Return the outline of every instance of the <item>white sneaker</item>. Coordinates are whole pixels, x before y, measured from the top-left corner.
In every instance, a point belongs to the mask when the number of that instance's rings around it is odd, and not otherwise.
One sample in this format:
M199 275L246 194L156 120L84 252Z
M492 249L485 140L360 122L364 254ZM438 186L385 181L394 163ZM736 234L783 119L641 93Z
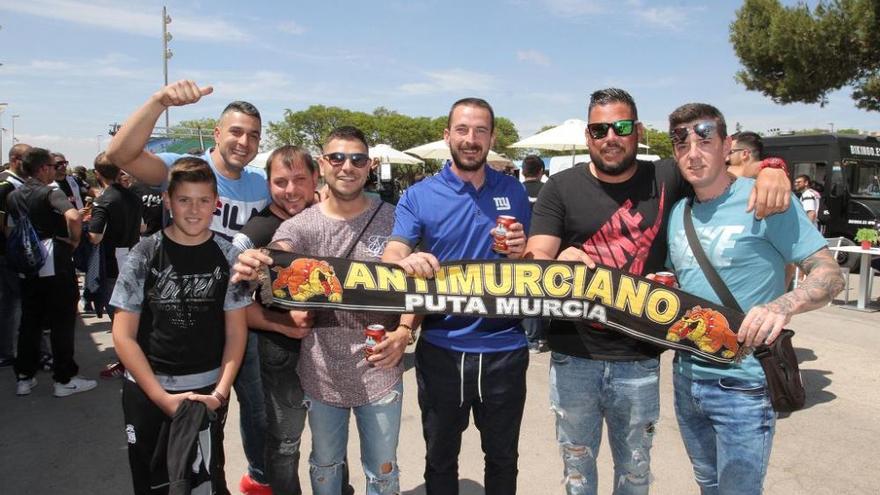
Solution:
M94 380L89 380L79 376L73 376L68 383L64 384L57 382L54 385L54 397L66 397L74 394L91 390L97 387L97 382Z
M16 389L16 395L23 396L30 395L33 388L37 385L37 381L36 377L33 377L29 379L21 379L17 380Z

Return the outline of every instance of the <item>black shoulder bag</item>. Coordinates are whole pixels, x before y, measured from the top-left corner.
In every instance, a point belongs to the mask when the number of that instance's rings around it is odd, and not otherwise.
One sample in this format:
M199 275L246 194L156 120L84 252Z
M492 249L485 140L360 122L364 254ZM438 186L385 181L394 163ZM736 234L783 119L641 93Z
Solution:
M797 358L792 345L793 330L784 329L770 346L763 344L754 348L754 354L761 364L765 374L773 408L778 412L792 412L803 408L805 401L805 391L799 371ZM707 257L696 235L693 224L691 209L692 200L688 200L684 210L684 226L689 245L704 274L724 305L742 312L741 308Z

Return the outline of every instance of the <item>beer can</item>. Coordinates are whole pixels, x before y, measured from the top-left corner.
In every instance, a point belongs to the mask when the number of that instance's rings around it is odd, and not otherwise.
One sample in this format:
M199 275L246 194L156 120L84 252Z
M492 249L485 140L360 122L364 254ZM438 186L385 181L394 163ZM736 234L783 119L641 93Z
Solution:
M655 273L654 281L670 287L675 287L677 281L674 273L665 271Z
M383 341L385 337L386 331L384 326L380 324L370 324L365 329L365 352L366 356L372 355L375 345Z
M515 217L504 215L499 215L496 220L496 226L493 232L493 250L504 255L508 252L508 247L506 239L506 235L509 230L511 225L517 221Z

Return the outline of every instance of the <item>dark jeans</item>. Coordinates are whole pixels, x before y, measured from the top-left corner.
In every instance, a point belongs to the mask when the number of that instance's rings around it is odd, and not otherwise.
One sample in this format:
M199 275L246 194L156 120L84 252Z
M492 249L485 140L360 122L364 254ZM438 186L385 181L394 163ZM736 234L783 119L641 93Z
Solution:
M21 280L17 273L7 267L5 257L0 255L0 359L10 359L15 356L16 338L20 323L21 313Z
M519 435L526 394L526 373L529 358L526 347L512 351L478 354L464 353L446 350L420 339L416 352L416 373L418 385L418 399L422 414L423 432L426 443L425 487L427 495L458 495L458 461L462 433L468 426L470 411L473 410L474 422L481 435L481 446L485 456L484 488L487 495L511 495L516 493L516 487Z
M264 394L261 379L261 369L257 334L249 331L246 348L238 374L234 382L234 389L239 402L240 430L242 445L248 464L248 473L251 478L260 483L267 484L266 472L264 459L266 432L266 415Z
M262 334L258 334L258 343L260 374L265 402L266 431L265 438L265 474L267 482L272 488L274 495L301 495L302 491L298 472L301 436L304 429L307 411L304 401L304 393L296 370L299 357L299 350L289 350L277 344ZM342 495L353 494L354 490L349 484L349 469L346 461L343 472L342 485Z
M78 296L77 282L73 273L60 272L54 276L22 279L22 314L18 340L18 350L14 369L19 379L28 379L34 376L39 368L40 351L43 323L48 323L52 350L54 357L54 381L65 384L78 373L78 367L74 359L74 332L76 317L76 303Z

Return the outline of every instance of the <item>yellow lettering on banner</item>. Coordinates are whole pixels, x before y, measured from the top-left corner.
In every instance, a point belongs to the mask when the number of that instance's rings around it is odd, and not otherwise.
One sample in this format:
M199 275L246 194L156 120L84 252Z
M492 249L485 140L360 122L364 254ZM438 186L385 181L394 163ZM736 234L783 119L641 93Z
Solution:
M423 294L428 292L428 283L426 279L418 277L413 278L415 286L415 291L419 293L423 293Z
M649 284L644 282L637 282L631 277L622 275L620 279L614 306L621 311L626 311L635 316L641 316L644 310L647 295L650 288Z
M441 269L435 273L434 279L435 281L436 292L439 294L448 294L447 271L450 267L441 267Z
M352 262L349 267L344 284L343 284L345 288L351 289L355 288L359 285L368 290L376 290L376 283L370 270L366 265L362 263Z
M546 268L543 275L543 286L547 295L558 298L568 297L571 289L571 285L569 281L572 277L572 271L570 265L553 264Z
M584 291L587 269L586 265L582 264L574 265L574 277L573 284L571 292L572 297L581 297Z
M611 272L605 269L597 268L590 281L585 294L586 298L594 301L601 300L604 305L612 306L614 302L613 299L613 283L611 279Z
M647 317L651 320L659 324L666 324L672 322L678 314L680 306L680 302L677 296L673 292L663 289L655 289L649 294L647 302Z
M406 274L402 269L389 267L380 265L376 265L376 276L378 283L378 288L385 291L392 289L395 291L403 292L407 291Z
M485 288L488 295L497 296L495 297L510 295L513 289L513 270L511 264L500 264L500 274L496 276L496 269L499 265L492 263L488 263L484 265L484 278Z
M452 294L470 295L479 296L483 296L483 284L480 264L468 264L463 267L458 265L449 267L448 275L449 289Z
M542 297L543 295L540 285L541 275L542 271L540 265L525 263L518 263L514 265L514 293L516 296L527 297L527 296Z

